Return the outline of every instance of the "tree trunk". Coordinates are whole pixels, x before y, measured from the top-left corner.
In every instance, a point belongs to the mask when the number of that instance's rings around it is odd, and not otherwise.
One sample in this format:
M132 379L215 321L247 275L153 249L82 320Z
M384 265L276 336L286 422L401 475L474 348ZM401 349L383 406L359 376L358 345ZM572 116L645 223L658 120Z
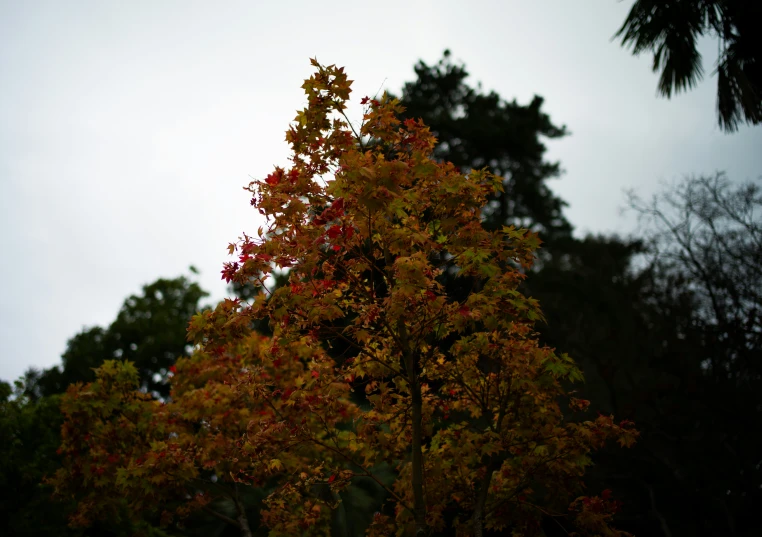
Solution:
M500 468L500 464L493 457L485 470L486 472L481 481L472 517L473 537L483 537L484 512L491 482L493 472Z
M416 529L416 536L426 535L426 524L425 517L426 511L424 494L423 493L423 471L422 438L423 433L422 426L422 398L420 385L416 377L411 385L412 405L412 484L414 496L414 513Z
M237 494L237 489L236 492L236 497L234 500L237 512L237 518L240 528L242 537L253 537L246 515L244 507L240 501Z
M246 515L242 511L238 516L239 523L241 527L241 533L242 537L253 537L248 522Z
M414 500L414 517L416 530L415 537L420 537L426 534L426 508L423 490L423 459L422 450L423 438L422 415L422 397L420 384L417 374L415 356L410 351L406 327L403 322L398 322L397 326L401 342L403 347L404 359L411 397L412 415L412 485Z
M348 523L346 510L344 502L340 494L333 491L332 496L333 500L337 502L338 506L333 514L332 535L339 537L349 537L349 533L347 525Z

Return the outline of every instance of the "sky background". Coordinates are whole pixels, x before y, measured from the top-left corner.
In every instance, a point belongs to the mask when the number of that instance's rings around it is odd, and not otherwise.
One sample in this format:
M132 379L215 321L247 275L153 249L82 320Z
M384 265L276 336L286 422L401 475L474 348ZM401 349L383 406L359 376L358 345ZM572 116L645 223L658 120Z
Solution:
M755 180L762 175L762 128L742 128L734 135L720 133L715 120L716 78L707 76L697 89L668 101L656 96L657 76L650 70L651 56L634 57L613 40L633 1L594 0L362 2L266 1L12 1L0 0L0 283L0 379L13 380L30 367L46 368L59 362L67 340L84 327L111 323L125 298L156 278L187 274L190 264L200 269L199 281L216 302L227 293L219 275L229 242L261 225L242 187L288 161L284 133L297 110L306 105L300 85L312 72L308 58L344 66L354 83L354 101L385 88L398 93L404 82L414 80L413 65L420 59L435 64L446 47L467 66L473 83L525 104L538 93L553 122L567 125L572 135L547 143L549 160L559 160L566 173L550 185L570 205L566 212L578 234L635 231L635 218L621 215L625 189L634 188L646 196L684 175L726 171L733 181ZM705 71L711 73L716 56L716 41L702 42ZM348 111L359 120L358 104Z

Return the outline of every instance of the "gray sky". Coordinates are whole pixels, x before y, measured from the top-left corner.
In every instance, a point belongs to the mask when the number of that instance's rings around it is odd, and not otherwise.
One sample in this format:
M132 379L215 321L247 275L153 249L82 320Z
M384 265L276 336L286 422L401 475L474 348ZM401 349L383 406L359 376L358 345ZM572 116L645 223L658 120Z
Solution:
M717 129L714 112L716 79L708 77L698 89L668 101L656 97L657 78L650 70L650 57L635 58L611 39L633 2L609 0L468 1L343 2L285 1L198 2L184 1L0 1L0 282L0 379L13 380L30 366L48 367L58 362L67 339L86 326L110 324L125 298L156 278L180 276L192 264L201 269L201 284L218 300L226 292L219 275L228 243L258 227L258 216L241 187L287 160L284 131L304 101L300 84L311 72L308 58L345 66L354 84L356 100L382 86L395 92L414 76L413 65L419 58L434 64L446 47L469 68L472 82L526 104L534 93L546 98L545 108L555 123L568 125L572 136L549 143L549 158L560 160L567 173L552 186L570 205L566 213L579 232L632 231L633 220L619 216L623 189L635 187L645 194L680 176L726 170L732 180L750 180L762 176L762 127L725 135ZM708 73L716 57L716 43L707 41L702 48ZM359 118L359 106L349 110Z

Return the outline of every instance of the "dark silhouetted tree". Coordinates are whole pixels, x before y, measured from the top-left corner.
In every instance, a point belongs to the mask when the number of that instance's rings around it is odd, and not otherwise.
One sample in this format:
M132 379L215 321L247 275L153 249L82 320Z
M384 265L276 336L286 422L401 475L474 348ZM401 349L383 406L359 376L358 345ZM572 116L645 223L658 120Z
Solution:
M715 358L705 366L717 375L724 375L740 383L762 380L762 363L756 354L762 347L762 189L758 184L750 183L734 186L721 172L713 176L687 178L647 203L631 194L631 205L645 220L654 257L664 271L687 282L695 295L704 326L715 347Z
M436 65L429 66L421 60L415 67L417 79L404 85L400 101L405 108L403 117L423 119L439 142L433 154L438 160L449 161L465 170L489 167L490 171L503 178L503 192L493 195L484 208L485 228L495 229L512 224L537 231L545 242L571 235L571 226L562 213L565 203L550 191L547 181L560 175L560 163L546 161L544 139L560 138L568 134L565 128L554 125L547 114L542 111L543 98L536 95L528 105L518 104L515 100L508 102L495 92L486 93L467 84L468 73L463 65L453 64L449 50Z
M692 304L681 312L663 308L664 302L653 301L653 305L661 309L662 319L682 317L681 325L671 334L674 351L688 353L691 369L675 370L672 388L683 400L679 413L672 407L662 406L661 427L649 435L655 438L659 433L660 457L670 470L676 487L670 494L680 492L689 498L701 524L692 530L694 535L757 535L762 529L755 507L762 504L762 471L760 460L762 449L762 261L762 190L757 183L733 184L722 174L687 178L654 197L649 204L633 196L630 203L644 218L646 241L652 246L650 260L658 275L654 296L663 298L680 294ZM656 444L645 440L644 446Z
M762 2L751 0L684 0L674 1L652 0L636 0L616 37L621 37L623 46L631 46L634 54L650 51L654 53L653 70L661 72L658 88L660 94L669 98L672 94L691 88L703 77L702 59L697 47L698 40L705 35L716 36L719 41L719 56L716 69L717 77L717 109L719 124L727 132L734 132L742 121L755 125L762 121L762 34L759 27L762 20Z
M624 500L619 526L638 535L685 536L758 535L762 527L754 509L762 500L759 454L762 450L760 350L760 203L760 189L754 184L734 186L721 176L687 179L646 202L632 198L633 204L643 216L639 242L627 247L599 240L582 240L527 279L531 294L542 302L549 323L541 329L544 341L577 357L586 375L585 397L605 403L598 409L635 420L643 435L632 451L625 454L607 450L598 457L590 478L595 487L614 487Z
M160 537L163 533L150 525L113 527L96 525L85 532L66 527L71 504L51 501L52 488L43 483L43 478L52 474L61 464L56 451L61 441L60 432L63 417L59 409L59 396L71 384L95 379L94 369L100 367L106 359L127 358L140 364L139 378L142 389L166 396L168 392L164 379L176 359L185 354L187 325L189 320L199 309L199 301L208 294L185 276L173 279L161 279L143 287L142 295L133 295L126 300L115 321L107 328L95 327L84 330L70 339L62 358L62 365L41 371L29 370L13 391L7 383L0 383L0 511L0 535L28 536L43 535L128 536L139 530L150 536Z
M138 367L142 389L165 396L169 394L166 377L169 368L178 358L186 353L186 330L188 321L200 308L199 302L208 294L196 283L185 277L171 279L160 279L143 287L142 294L130 296L126 299L115 320L108 328L96 327L88 328L71 338L62 357L62 365L42 371L28 371L25 377L26 393L34 398L64 392L69 384L95 380L93 370L109 359L128 359Z
M60 440L59 430L64 420L59 410L59 400L56 396L32 402L19 393L14 391L9 384L2 382L0 386L0 455L0 534L9 536L26 537L41 535L73 536L82 533L67 528L67 512L71 505L51 502L52 487L41 484L44 475L53 473L60 464L56 453Z

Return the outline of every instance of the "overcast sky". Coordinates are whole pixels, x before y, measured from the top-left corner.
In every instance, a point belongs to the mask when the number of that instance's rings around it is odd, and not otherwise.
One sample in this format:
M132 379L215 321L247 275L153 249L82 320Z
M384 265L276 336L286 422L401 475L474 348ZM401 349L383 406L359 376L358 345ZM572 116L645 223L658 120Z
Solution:
M357 99L382 87L396 92L412 78L415 61L437 62L446 47L467 66L472 82L523 103L540 94L554 123L567 125L573 135L549 144L549 158L561 161L566 174L552 183L555 191L570 204L567 214L579 233L630 231L634 222L619 215L624 189L635 187L645 194L679 176L726 170L733 181L752 180L762 175L762 128L743 128L734 135L721 134L715 123L715 77L708 78L696 90L669 101L656 97L657 77L650 70L650 57L635 58L611 40L633 1L598 0L341 2L289 1L12 1L0 0L0 282L0 379L13 380L29 367L48 367L58 362L68 338L84 327L111 323L125 298L156 278L182 275L192 263L201 270L200 283L219 300L226 292L219 276L228 243L260 224L241 187L287 160L284 131L304 101L300 84L311 72L309 57L347 67ZM702 43L708 73L716 57L716 42ZM349 110L359 118L359 106Z

